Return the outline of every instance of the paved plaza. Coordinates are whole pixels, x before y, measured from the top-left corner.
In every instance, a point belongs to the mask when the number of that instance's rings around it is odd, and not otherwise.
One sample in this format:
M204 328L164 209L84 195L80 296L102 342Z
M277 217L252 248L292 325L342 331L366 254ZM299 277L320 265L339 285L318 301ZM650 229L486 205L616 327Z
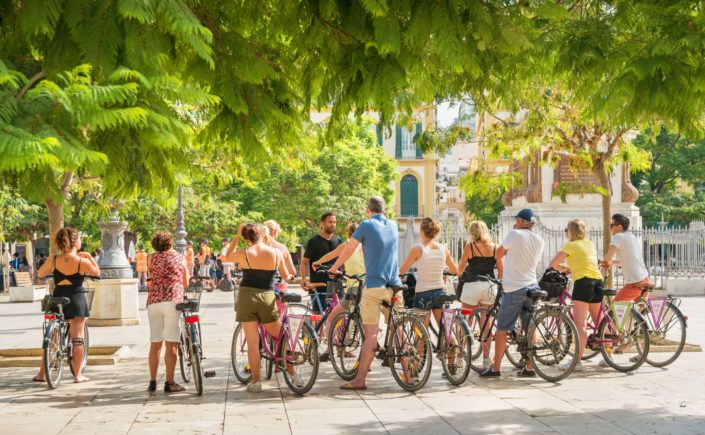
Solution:
M139 326L91 328L91 345L128 345L131 351L115 366L89 366L86 374L93 380L84 384L62 383L57 390L49 390L46 385L31 382L34 368L0 368L0 432L10 434L144 433L267 434L397 433L403 434L516 433L581 433L590 434L705 433L705 353L684 353L678 361L666 369L644 366L635 373L625 375L589 362L584 373L576 373L559 384L550 384L538 379L518 379L505 365L502 379L483 380L473 372L463 387L453 387L444 380L437 363L426 387L417 394L406 393L397 386L388 370L376 363L368 379L369 391L349 392L337 389L342 382L328 364L323 364L317 383L306 397L293 396L280 377L264 383L264 390L258 394L248 393L234 377L229 362L230 343L233 330L232 294L217 291L203 294L201 315L206 356L205 369L216 371L216 378L206 379L203 397L195 396L192 385L183 393L167 395L160 390L151 396L147 392L148 323L145 309L141 309ZM39 346L41 339L41 317L38 304L10 304L6 296L0 296L0 349ZM689 317L688 342L702 345L705 337L705 298L686 298L681 307ZM139 296L143 308L145 295ZM162 369L159 387L164 382Z

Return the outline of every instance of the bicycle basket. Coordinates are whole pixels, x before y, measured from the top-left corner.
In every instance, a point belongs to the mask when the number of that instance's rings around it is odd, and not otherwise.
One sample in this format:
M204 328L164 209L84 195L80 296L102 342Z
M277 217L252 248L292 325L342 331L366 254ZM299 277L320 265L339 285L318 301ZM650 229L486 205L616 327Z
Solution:
M338 293L340 296L340 289L341 285L339 282L335 281L327 281L326 286L326 300L330 300L333 296L333 294Z
M548 293L547 299L554 299L559 298L566 287L568 283L568 278L562 273L555 269L549 267L545 271L539 282L539 287Z

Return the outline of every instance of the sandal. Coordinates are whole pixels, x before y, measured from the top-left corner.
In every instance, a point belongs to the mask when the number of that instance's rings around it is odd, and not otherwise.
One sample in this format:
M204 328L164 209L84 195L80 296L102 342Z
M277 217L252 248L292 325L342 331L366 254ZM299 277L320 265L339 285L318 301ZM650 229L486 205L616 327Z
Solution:
M349 383L347 383L340 386L340 389L345 390L367 390L367 387L365 386L355 386Z
M40 378L37 376L36 376L32 378L32 381L35 382L46 382L46 380L42 378Z
M174 393L181 392L185 391L185 388L181 386L174 382L173 383L165 382L164 388L164 392L167 393Z

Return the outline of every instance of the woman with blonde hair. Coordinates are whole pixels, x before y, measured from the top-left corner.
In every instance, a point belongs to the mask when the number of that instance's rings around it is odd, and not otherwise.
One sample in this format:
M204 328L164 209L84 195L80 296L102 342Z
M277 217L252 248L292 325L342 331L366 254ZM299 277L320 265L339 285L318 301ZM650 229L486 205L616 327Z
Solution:
M559 271L571 274L574 282L572 296L574 321L578 329L581 347L575 371L582 371L581 359L587 340L587 318L588 312L593 320L598 318L604 290L603 278L598 266L597 252L594 244L590 241L585 239L586 233L586 226L582 221L575 219L569 221L565 230L568 240L551 261L549 266ZM567 261L567 266L562 265L563 261Z
M38 271L38 275L42 277L52 273L55 285L53 297L66 297L70 299L70 303L63 307L64 316L69 322L69 332L73 350L72 362L75 384L90 380L82 374L83 355L85 351L84 346L84 329L86 321L90 314L83 284L85 276L100 276L100 270L96 262L88 252L79 252L82 242L80 233L75 228L63 228L57 231L54 241L60 253L51 257L51 261L46 261ZM38 375L32 380L42 383L45 379L45 368L42 363Z
M472 309L483 308L480 312L480 321L482 326L485 322L485 316L486 310L493 305L495 296L491 292L491 285L487 278L496 278L501 280L503 272L503 258L496 255L497 246L491 239L487 225L482 220L477 220L470 223L469 230L471 241L466 244L458 267L462 272L459 281L460 300L463 307ZM483 368L488 368L491 364L489 353L491 342L483 342L482 350L483 356ZM498 271L495 277L495 267Z
M262 225L263 234L262 235L264 243L276 249L281 253L286 269L288 273L295 276L296 275L296 271L291 254L285 245L277 241L278 236L281 231L280 225L274 220L266 220Z

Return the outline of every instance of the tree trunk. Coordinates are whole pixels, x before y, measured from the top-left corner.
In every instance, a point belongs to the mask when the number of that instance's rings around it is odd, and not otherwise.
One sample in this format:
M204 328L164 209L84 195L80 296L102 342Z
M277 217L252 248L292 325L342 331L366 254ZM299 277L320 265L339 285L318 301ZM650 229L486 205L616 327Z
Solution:
M47 199L45 203L48 212L49 220L50 255L57 255L58 253L54 240L55 233L64 226L64 203L55 201L51 199Z
M606 193L601 195L603 228L603 259L606 254L611 244L612 237L610 232L611 214L612 189L610 180L603 162L594 162L593 171L598 179L601 188L605 189ZM610 270L609 272L607 286L612 287L612 275Z

